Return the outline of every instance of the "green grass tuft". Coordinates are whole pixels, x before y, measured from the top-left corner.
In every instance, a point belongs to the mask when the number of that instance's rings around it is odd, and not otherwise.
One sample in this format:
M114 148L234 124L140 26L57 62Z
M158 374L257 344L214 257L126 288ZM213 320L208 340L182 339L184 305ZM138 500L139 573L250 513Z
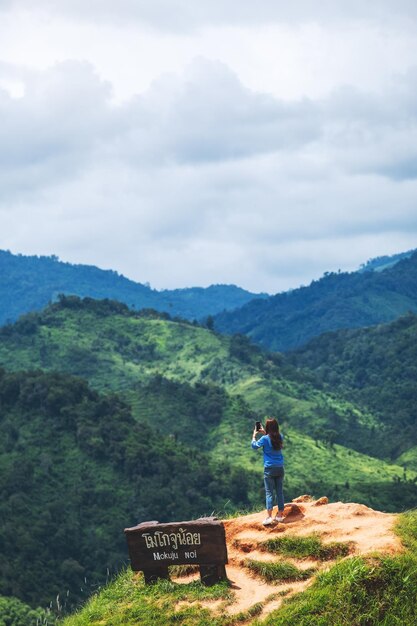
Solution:
M319 536L314 534L304 537L291 536L279 537L268 540L259 544L260 549L271 553L298 558L306 558L310 557L320 560L329 560L348 555L350 550L349 544L342 542L335 542L323 544Z
M417 558L417 509L413 509L399 516L395 529L397 533L400 537L405 547L407 547Z
M252 559L247 559L246 564L249 569L269 582L298 581L310 578L316 570L313 568L302 570L290 563L283 561L269 562L265 562Z

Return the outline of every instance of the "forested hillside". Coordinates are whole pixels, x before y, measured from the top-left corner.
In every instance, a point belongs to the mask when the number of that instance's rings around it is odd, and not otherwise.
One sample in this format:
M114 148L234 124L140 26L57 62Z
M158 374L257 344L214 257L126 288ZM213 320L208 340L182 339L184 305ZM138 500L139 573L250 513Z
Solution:
M220 510L228 499L237 509L249 504L247 474L230 466L226 459L214 462L198 445L191 449L176 441L162 420L155 418L152 426L133 419L128 406L115 395L103 396L90 389L84 381L66 375L22 372L10 374L0 370L0 515L2 522L0 529L1 562L0 575L0 594L15 596L30 603L46 605L59 594L62 602L72 604L85 597L112 572L116 571L126 560L126 548L123 528L147 519L172 520L211 514L213 509ZM203 407L204 396L196 392L194 398L188 398L189 411L198 410L202 421L209 415L210 403Z
M172 520L263 506L262 460L249 446L255 419L271 413L279 417L285 437L286 477L285 492L288 500L306 491L315 495L360 502L389 511L401 510L417 504L417 473L364 454L372 450L382 421L369 410L362 410L347 398L336 396L314 386L314 374L302 372L280 355L264 353L242 336L225 337L190 322L170 320L167 315L152 311L136 312L117 302L65 297L42 312L30 314L0 330L0 363L11 372L0 372L0 417L1 517L7 522L1 526L2 565L0 569L0 592L30 602L32 606L44 605L59 594L61 603L71 603L88 594L127 558L123 528L147 519Z
M55 301L60 293L91 297L99 299L106 298L115 299L137 309L151 307L156 310L169 312L172 316L181 316L192 320L203 318L225 310L230 310L241 306L255 297L265 297L265 294L253 294L234 285L215 285L205 288L197 287L158 291L146 285L134 282L112 270L103 270L94 266L69 264L62 262L56 257L14 255L7 251L0 251L0 324L16 320L22 314L41 309L51 302Z
M328 388L334 390L377 415L383 425L383 438L376 434L382 452L394 459L417 445L417 315L410 313L392 323L359 330L342 330L320 336L302 348L289 355L291 362L296 365L314 370L317 380ZM401 460L408 465L417 467L417 456L415 448L413 453L404 456Z
M310 441L317 443L315 452L326 457L334 444L338 443L362 453L382 456L378 436L384 425L370 410L361 410L346 398L341 399L317 389L311 382L315 376L299 371L280 355L264 353L242 336L224 337L191 323L168 320L166 315L150 311L138 313L117 302L65 297L39 314L30 314L13 325L4 327L0 333L0 361L6 368L15 370L37 368L68 373L86 378L98 391L119 392L131 406L134 417L152 424L157 420L162 421L171 434L188 445L198 440L198 446L209 449L213 455L229 454L228 446L237 447L233 463L247 466L246 439L250 434L252 424L242 420L242 416L273 414L279 418L285 429L295 429ZM305 474L301 463L293 476L296 480ZM191 413L186 406L189 394L195 407ZM395 506L401 506L401 494Z
M215 328L221 332L231 333L242 333L249 336L253 341L272 350L285 351L301 346L314 337L326 332L343 328L359 328L393 320L409 311L417 312L417 252L382 271L369 271L349 273L329 273L319 280L313 282L307 287L303 287L262 300L253 300L237 311L221 313L215 317Z
M15 370L41 367L50 371L59 371L84 377L98 390L123 392L138 417L149 416L149 405L140 401L136 388L139 384L148 384L152 377L162 377L178 383L196 384L200 383L219 386L234 396L241 395L254 411L262 414L275 413L288 424L306 431L316 438L355 446L360 452L369 452L371 429L378 424L372 414L358 411L356 407L345 400L341 403L310 385L308 374L301 374L280 355L264 353L244 336L225 337L194 324L170 320L167 315L153 311L133 312L121 303L63 296L59 301L41 313L28 314L15 323L0 330L0 361L6 368ZM182 429L177 427L179 437Z

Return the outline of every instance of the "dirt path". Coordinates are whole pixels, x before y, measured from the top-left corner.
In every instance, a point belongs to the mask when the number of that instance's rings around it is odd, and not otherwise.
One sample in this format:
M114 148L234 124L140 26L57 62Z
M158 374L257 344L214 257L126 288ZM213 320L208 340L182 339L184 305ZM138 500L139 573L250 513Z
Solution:
M392 530L396 515L377 512L361 504L339 502L328 504L326 498L315 501L307 496L302 496L285 507L285 521L270 527L262 527L265 511L224 521L228 551L229 563L226 569L234 595L234 603L214 602L201 603L216 612L233 615L247 610L259 603L263 604L262 616L279 607L285 597L303 590L314 580L314 576L306 581L274 584L268 583L252 573L245 564L248 558L265 561L274 561L280 557L259 550L258 543L277 536L305 536L315 533L321 538L324 544L332 542L348 542L350 546L350 555L363 555L378 551L391 555L400 552L402 548L400 541ZM334 561L322 562L310 559L285 558L301 569L314 566L319 572L332 565Z

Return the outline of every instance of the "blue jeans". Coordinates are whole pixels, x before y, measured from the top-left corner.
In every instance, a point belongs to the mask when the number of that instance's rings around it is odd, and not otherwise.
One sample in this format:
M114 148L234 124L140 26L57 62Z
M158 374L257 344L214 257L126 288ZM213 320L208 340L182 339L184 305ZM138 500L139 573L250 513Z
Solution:
M276 494L278 507L279 511L285 510L284 509L283 478L284 478L284 467L273 466L275 467L264 467L264 480L266 499L266 510L272 510L274 503L274 494Z

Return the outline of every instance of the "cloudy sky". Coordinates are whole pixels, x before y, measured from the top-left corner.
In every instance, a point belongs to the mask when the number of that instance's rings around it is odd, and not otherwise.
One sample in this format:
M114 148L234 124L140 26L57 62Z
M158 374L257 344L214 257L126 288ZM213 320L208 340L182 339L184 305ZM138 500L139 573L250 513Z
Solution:
M0 248L27 254L57 254L62 260L111 268L158 289L231 282L254 291L276 292L310 282L327 271L353 270L369 258L417 248L417 3L413 0L295 0L291 3L276 0L53 0L0 0Z

